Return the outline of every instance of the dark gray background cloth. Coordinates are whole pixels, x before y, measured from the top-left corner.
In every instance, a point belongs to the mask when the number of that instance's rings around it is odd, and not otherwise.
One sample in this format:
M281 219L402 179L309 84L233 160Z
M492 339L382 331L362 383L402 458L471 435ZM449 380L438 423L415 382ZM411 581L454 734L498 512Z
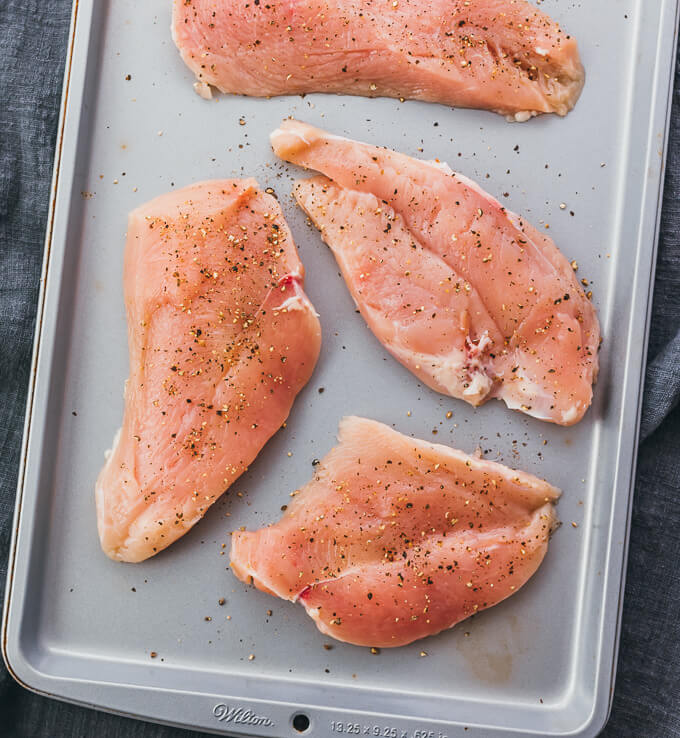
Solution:
M643 418L625 601L619 668L612 716L604 735L613 738L666 738L680 735L680 410L676 407L680 396L680 69L678 65L674 97ZM71 4L71 0L0 0L0 592L4 587L40 273ZM0 664L0 738L176 738L200 735L71 706L34 695L17 685Z

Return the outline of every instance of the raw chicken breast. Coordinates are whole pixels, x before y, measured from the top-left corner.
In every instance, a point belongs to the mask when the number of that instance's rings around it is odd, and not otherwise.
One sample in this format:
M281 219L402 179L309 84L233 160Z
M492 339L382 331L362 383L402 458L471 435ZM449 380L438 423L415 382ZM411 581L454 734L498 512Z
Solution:
M369 327L390 352L429 387L477 406L495 396L509 406L543 420L569 426L581 419L592 401L592 384L597 377L600 334L596 312L580 286L571 267L552 240L509 211L469 179L451 171L446 165L418 160L399 153L337 137L297 121L287 121L270 136L276 154L286 160L322 172L325 176L299 181L294 195L333 250L349 289Z
M231 568L237 576L267 592L303 605L322 632L337 639L359 645L388 647L403 645L451 627L473 614L496 604L513 594L534 574L546 554L549 536L556 524L554 505L560 491L538 478L443 446L409 438L378 422L350 416L340 423L339 444L317 465L314 478L296 493L279 523L253 532L235 532L232 537Z
M576 41L564 32L556 22L525 0L402 0L398 2L371 0L280 0L276 2L238 2L232 0L174 0L173 35L184 61L197 77L196 90L210 98L210 85L224 92L260 96L325 92L416 99L461 107L489 109L521 122L539 113L567 114L578 99L585 79Z
M124 268L124 285L130 356L130 376L126 384L124 422L96 485L98 527L103 550L114 560L135 562L148 558L172 543L196 523L216 499L238 478L287 417L295 397L311 376L320 350L320 326L314 309L303 291L304 270L276 199L259 191L254 179L206 181L160 196L130 214Z

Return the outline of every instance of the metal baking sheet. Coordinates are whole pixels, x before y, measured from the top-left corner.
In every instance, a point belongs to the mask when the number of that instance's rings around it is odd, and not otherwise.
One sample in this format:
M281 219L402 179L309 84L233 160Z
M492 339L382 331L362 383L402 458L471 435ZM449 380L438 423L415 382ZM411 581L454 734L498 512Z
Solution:
M605 722L611 702L619 624L677 18L678 0L599 0L595 3L546 0L540 5L578 38L588 78L581 101L566 119L549 116L514 125L493 114L418 103L318 95L262 100L222 96L211 102L199 98L169 36L170 0L75 2L34 360L3 624L3 654L12 673L23 685L49 696L152 720L220 732L272 736L297 735L291 720L300 711L310 718L309 736L369 735L390 738L434 738L522 734L595 736ZM320 313L324 336L321 358L313 378L294 406L287 426L268 444L249 471L188 535L152 560L132 566L111 562L100 552L95 525L93 484L121 418L128 359L121 282L126 212L163 191L203 178L251 175L277 191L307 269L307 291ZM591 412L576 428L559 428L509 412L497 401L477 410L426 389L386 354L357 315L330 252L289 198L295 169L274 160L267 134L287 115L414 155L445 160L549 232L591 285L603 328L602 367ZM378 654L340 643L331 650L301 609L239 584L227 568L230 530L276 520L290 492L310 478L312 461L332 447L340 416L352 413L380 419L401 431L485 454L549 479L565 491L558 510L563 523L538 574L516 596L435 638Z

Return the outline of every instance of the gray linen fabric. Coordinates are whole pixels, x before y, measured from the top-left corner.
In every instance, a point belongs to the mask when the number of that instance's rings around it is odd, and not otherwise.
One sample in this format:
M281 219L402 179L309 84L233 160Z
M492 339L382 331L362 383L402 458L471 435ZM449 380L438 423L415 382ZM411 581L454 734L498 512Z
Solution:
M676 408L680 394L680 101L680 90L675 95L642 429L643 442L640 451L624 615L620 662L613 714L605 733L608 738L666 738L680 735L680 459L680 411ZM0 587L4 586L37 297L71 0L0 0ZM178 738L200 734L131 720L60 703L31 694L17 685L0 665L0 736L8 738ZM675 79L680 84L680 68Z

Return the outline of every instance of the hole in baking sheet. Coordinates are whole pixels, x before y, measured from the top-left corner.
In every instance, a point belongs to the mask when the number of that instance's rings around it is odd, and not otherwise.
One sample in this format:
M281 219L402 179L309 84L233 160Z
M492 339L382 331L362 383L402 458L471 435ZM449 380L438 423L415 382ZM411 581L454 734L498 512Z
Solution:
M310 719L307 714L302 713L298 713L293 716L292 720L292 724L295 730L299 733L303 733L307 732L310 726Z

